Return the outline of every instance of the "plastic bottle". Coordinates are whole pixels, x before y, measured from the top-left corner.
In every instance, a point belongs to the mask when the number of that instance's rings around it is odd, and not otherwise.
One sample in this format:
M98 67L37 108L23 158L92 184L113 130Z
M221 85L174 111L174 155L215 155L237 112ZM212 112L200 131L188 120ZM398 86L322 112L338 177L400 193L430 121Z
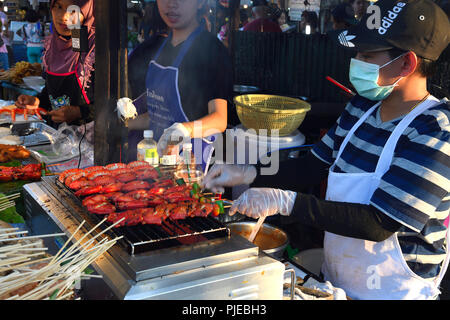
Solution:
M176 176L178 179L182 179L188 184L192 184L195 182L199 183L203 177L203 172L201 166L196 163L195 155L192 152L192 143L187 143L183 145L182 157L180 163L178 164Z
M163 155L160 160L160 170L163 174L164 175L168 177L173 178L177 168L177 164L179 163L179 146L173 142L169 142L167 147Z
M153 131L147 129L144 133L144 138L137 146L137 161L145 161L155 167L159 165L159 158L157 150L157 144L153 137Z

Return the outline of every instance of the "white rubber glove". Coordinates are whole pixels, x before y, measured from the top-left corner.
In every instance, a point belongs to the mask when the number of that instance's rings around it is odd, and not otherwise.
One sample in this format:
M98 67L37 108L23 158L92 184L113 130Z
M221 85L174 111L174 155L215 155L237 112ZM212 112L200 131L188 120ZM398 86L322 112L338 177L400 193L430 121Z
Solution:
M191 139L190 133L182 123L176 123L167 129L165 129L158 143L157 148L158 153L161 158L163 156L168 146L169 142L176 142L176 144L184 143L185 142L189 142Z
M215 164L209 171L202 183L202 187L216 193L224 193L224 187L231 187L241 185L248 185L252 183L255 179L257 175L257 171L255 167L251 165L237 165L219 164Z
M237 212L258 220L261 217L274 216L272 215L280 214L284 216L289 216L292 212L297 194L296 192L280 190L281 189L261 188L254 188L246 191L236 200L234 202L228 214L232 216Z
M131 119L135 119L138 115L136 107L134 105L132 100L128 98L122 98L118 100L117 104L117 108L116 110L118 114L119 119L123 121L125 121Z

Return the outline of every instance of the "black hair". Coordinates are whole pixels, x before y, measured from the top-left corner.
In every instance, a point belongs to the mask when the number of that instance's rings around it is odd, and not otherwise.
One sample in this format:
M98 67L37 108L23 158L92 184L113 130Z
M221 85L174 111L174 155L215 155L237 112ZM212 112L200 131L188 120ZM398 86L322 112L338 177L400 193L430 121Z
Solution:
M25 17L25 21L29 22L34 23L38 22L40 18L39 14L34 10L33 9L29 9L26 13Z
M417 56L418 60L418 64L417 71L422 76L428 78L430 78L436 73L437 69L437 65L436 61L435 61ZM398 48L394 48L389 50L388 49L388 53L392 60L393 59L394 59L407 52L409 52Z
M316 30L317 29L319 25L318 21L318 17L315 11L303 11L302 15L302 19L305 18L307 23L310 24L312 30Z

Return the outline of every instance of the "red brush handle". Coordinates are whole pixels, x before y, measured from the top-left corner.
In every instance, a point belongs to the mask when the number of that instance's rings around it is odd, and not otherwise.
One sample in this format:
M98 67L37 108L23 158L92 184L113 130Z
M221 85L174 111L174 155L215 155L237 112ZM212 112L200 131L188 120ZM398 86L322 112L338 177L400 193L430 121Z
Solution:
M326 79L334 84L346 92L352 95L355 95L355 93L335 80L332 78L328 76L327 75Z

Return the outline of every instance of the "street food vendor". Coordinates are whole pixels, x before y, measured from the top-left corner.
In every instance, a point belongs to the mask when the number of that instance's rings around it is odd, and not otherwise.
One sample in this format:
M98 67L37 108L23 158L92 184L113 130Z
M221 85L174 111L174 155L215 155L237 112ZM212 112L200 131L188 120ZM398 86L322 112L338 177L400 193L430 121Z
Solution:
M160 16L170 30L168 37L159 36L152 38L134 50L129 61L129 82L133 97L138 97L134 104L144 104L144 111L135 119L129 122L129 130L153 130L154 138L158 143L158 152L161 157L171 142L179 142L178 138L184 141L194 138L202 138L202 148L212 147L209 140L210 136L225 131L227 124L227 100L232 93L232 83L231 60L225 47L216 37L207 31L202 21L205 0L158 0L157 4ZM209 157L202 157L204 167ZM193 144L194 153L199 154L194 143Z
M25 95L18 96L16 105L25 108L41 108L49 110L49 123L55 126L65 122L69 124L77 125L93 121L94 117L93 105L94 95L95 35L94 0L52 0L50 6L53 21L54 31L45 41L45 47L43 57L43 63L45 86L42 92L36 97ZM67 27L71 20L75 24L74 15L66 10L72 5L77 5L80 9L80 24L87 27L89 48L87 53L73 52L71 30Z
M380 7L381 15L393 22L383 23L379 29L369 29L366 15L358 25L339 32L336 38L342 46L356 50L358 55L350 63L350 80L358 94L350 102L335 125L304 159L295 160L280 173L286 178L273 188L278 179L268 176L257 176L257 168L253 166L235 165L218 165L211 169L204 182L206 188L214 190L229 186L253 183L264 188L251 188L235 201L230 213L239 212L254 218L281 214L325 231L323 276L336 287L344 289L349 297L356 299L436 299L440 293L439 285L448 267L448 228L445 223L449 215L450 177L450 117L448 100L440 101L427 92L427 79L431 74L435 62L448 45L450 38L450 27L447 15L430 0L381 0L374 4ZM317 184L328 175L328 183L326 201L310 195L298 193L302 185Z

